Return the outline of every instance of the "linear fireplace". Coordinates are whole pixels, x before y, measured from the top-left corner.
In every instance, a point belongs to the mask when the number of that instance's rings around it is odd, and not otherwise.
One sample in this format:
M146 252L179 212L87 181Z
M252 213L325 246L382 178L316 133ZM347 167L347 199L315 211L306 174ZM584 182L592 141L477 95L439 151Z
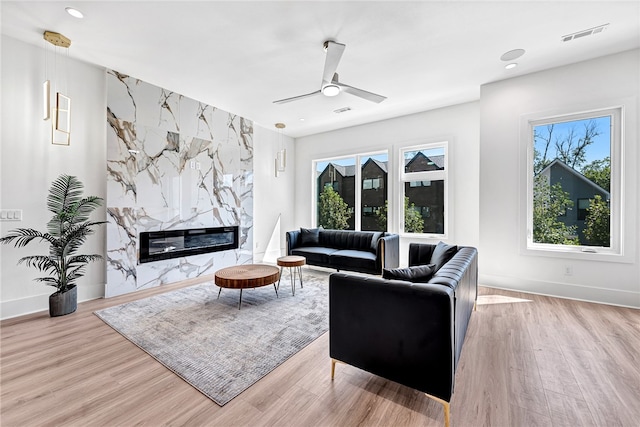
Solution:
M235 249L239 248L238 231L238 226L231 226L227 227L203 228L146 232L140 233L140 251L139 262L143 263L205 253Z

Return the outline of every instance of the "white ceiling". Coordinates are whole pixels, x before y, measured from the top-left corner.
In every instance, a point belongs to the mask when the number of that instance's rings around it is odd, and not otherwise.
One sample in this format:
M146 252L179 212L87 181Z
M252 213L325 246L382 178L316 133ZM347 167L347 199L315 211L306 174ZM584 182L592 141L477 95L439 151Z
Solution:
M640 1L493 1L182 1L1 1L1 33L43 47L42 33L46 30L60 32L72 40L69 56L107 67L251 119L261 126L273 129L276 122L286 122L285 134L298 137L478 99L481 84L640 47ZM378 105L344 93L330 99L321 95L282 105L273 104L274 100L305 94L320 88L325 55L321 45L327 38L347 45L337 70L343 83L386 96L387 100ZM500 55L517 47L527 50L516 69L505 71ZM561 42L561 36L608 23L607 31L565 43ZM76 7L84 13L84 19L71 18L65 11L66 6ZM349 106L352 110L338 115L332 111Z

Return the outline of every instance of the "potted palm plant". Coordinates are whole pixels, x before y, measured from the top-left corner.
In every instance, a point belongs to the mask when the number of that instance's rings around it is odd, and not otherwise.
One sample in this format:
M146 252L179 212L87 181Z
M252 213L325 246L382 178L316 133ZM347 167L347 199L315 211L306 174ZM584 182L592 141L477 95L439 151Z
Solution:
M49 312L52 317L69 314L77 310L77 292L76 281L85 274L86 264L103 258L99 254L85 255L77 253L89 235L94 234L94 227L105 223L105 221L89 221L90 214L102 204L102 198L94 196L83 197L83 184L74 176L60 175L51 185L47 199L47 208L53 215L47 226L47 233L28 228L20 228L12 230L4 237L0 238L0 243L5 244L13 243L15 247L23 247L35 240L49 242L49 255L32 255L21 258L18 263L33 267L40 271L48 273L48 276L34 279L54 287L57 291L49 296Z

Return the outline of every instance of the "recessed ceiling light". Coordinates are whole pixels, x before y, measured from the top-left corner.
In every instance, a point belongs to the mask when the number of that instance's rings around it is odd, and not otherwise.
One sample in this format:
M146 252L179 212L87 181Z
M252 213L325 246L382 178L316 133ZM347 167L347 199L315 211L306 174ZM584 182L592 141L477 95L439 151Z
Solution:
M515 63L510 63L505 66L505 69L509 70L514 68L519 64Z
M305 118L299 118L299 121L304 122L305 120Z
M512 61L524 55L525 51L524 49L514 49L503 54L500 58L503 61Z
M84 17L83 13L77 9L70 7L66 7L65 9L68 14L76 18L81 19Z

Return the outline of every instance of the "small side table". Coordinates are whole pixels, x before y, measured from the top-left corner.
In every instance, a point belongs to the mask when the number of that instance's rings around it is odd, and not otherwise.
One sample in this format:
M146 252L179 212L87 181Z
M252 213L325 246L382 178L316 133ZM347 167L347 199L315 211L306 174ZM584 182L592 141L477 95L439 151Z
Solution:
M285 267L289 268L290 277L292 289L292 293L295 297L295 276L297 272L300 283L301 288L303 288L302 273L302 266L306 264L306 258L302 256L289 255L291 256L287 256L281 257L277 259L277 265L280 266L280 277L278 281L278 290L283 270Z

